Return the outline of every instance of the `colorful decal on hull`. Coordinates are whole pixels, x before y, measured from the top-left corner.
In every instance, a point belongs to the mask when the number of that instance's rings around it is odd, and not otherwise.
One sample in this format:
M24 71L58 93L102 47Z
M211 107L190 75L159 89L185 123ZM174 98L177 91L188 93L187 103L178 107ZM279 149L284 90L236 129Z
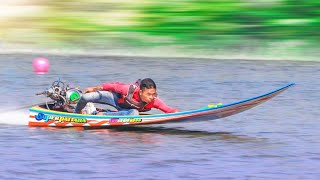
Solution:
M136 118L113 118L108 122L113 123L129 123L138 122L142 122L142 119Z
M46 115L43 113L38 113L35 117L35 118L38 122L39 121L45 120L43 121L48 122L50 120L61 122L66 122L83 123L87 123L87 119L85 118L78 118L68 117L60 116Z

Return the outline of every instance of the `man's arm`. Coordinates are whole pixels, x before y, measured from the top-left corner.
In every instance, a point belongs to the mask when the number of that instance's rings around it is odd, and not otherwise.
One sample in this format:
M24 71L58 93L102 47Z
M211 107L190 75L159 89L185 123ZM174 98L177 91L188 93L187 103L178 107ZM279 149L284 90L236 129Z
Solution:
M112 82L108 83L104 83L100 85L92 87L89 87L85 89L84 93L86 93L98 91L105 90L105 91L116 92L122 94L126 94L128 89L130 85L125 84L118 82Z
M102 90L102 86L100 84L99 86L89 87L85 89L84 93L94 92L97 91Z
M114 92L125 95L129 92L128 91L130 85L128 84L126 84L118 82L111 82L109 83L105 83L101 84L101 90L109 91Z
M175 108L173 108L164 103L161 99L157 98L156 98L154 102L154 106L153 107L158 109L166 113L172 113L179 112L179 110Z

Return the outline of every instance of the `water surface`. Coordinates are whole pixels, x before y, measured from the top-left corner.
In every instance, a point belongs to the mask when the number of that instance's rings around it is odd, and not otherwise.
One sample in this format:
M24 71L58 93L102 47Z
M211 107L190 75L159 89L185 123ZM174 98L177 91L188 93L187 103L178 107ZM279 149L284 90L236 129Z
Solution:
M2 112L0 116L0 157L1 161L0 172L0 179L155 179L318 179L320 175L319 131L320 127L318 120L319 114L320 84L318 79L320 74L320 63L312 62L278 61L215 60L203 59L182 59L131 57L103 57L61 56L47 55L52 65L49 74L44 75L34 74L31 65L32 61L37 55L9 55L0 55L0 78L1 82L0 95L0 105ZM181 110L187 110L199 108L211 103L221 102L225 104L241 100L265 93L292 82L296 85L273 99L246 112L222 119L209 122L153 125L129 128L83 130L78 128L59 129L51 128L32 128L27 126L27 109L30 105L45 101L45 97L38 97L34 94L42 91L59 78L82 89L105 82L118 81L129 83L145 77L153 78L157 82L159 96L168 104ZM154 109L154 113L160 112Z

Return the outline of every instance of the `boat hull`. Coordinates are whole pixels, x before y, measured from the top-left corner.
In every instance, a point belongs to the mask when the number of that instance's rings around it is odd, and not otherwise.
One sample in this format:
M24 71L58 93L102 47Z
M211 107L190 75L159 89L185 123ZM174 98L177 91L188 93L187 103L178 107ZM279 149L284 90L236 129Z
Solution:
M222 118L236 114L245 111L265 102L276 96L290 87L294 85L294 82L271 92L258 96L252 98L229 104L216 107L207 107L194 110L187 111L174 113L164 114L145 115L133 116L110 116L90 115L78 114L49 110L40 106L35 106L29 109L29 126L50 127L101 127L116 126L133 125L154 124L176 122L195 122L208 121L216 119Z

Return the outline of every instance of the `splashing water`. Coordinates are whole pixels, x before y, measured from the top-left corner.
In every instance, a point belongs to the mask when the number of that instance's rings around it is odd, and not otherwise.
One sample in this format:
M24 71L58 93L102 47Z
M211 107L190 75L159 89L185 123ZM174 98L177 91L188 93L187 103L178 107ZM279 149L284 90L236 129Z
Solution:
M3 109L1 109L0 118L0 124L20 125L28 125L28 112L26 110L8 111L3 111Z

